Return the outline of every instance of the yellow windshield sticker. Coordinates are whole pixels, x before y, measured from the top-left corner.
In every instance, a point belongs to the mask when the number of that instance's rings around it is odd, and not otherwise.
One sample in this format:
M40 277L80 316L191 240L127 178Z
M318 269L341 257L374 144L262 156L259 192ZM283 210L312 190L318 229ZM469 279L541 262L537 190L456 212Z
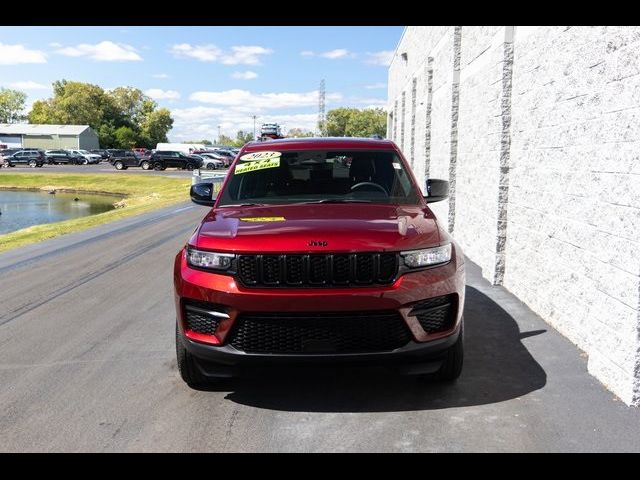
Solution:
M271 222L286 221L285 217L243 217L245 218L240 218L241 221L248 222Z
M273 151L260 151L246 154L239 158L242 161L253 161L271 159L278 158L281 156L281 152Z
M257 160L249 163L237 164L235 168L234 174L238 175L239 174L272 168L276 168L280 166L280 158L273 158L271 159Z

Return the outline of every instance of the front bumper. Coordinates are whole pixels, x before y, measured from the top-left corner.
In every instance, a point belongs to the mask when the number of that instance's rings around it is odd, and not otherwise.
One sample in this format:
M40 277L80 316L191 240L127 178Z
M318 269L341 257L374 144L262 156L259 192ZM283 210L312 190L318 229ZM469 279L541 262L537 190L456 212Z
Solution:
M337 362L341 363L416 364L412 368L427 373L439 367L442 355L458 338L464 305L465 281L463 258L455 244L452 261L445 265L401 275L393 284L384 286L332 288L247 288L239 284L234 277L194 269L188 266L184 249L175 257L174 269L175 301L180 339L187 350L201 361L204 373L219 376L233 375L236 370L258 365ZM353 313L395 310L400 314L411 334L411 341L403 347L383 352L312 354L266 354L246 353L231 346L228 341L236 320L244 313ZM416 317L409 314L415 304L423 300L452 294L457 296L455 320L448 330L435 333L426 332ZM190 300L222 306L229 317L219 322L213 341L185 330L183 300Z

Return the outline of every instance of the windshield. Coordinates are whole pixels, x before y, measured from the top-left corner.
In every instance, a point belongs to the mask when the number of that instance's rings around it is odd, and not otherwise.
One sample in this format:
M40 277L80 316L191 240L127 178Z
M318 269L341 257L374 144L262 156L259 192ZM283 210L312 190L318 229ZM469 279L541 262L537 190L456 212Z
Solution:
M401 160L394 151L353 151L303 150L305 151L261 152L243 155L234 169L230 179L220 197L218 207L241 204L339 203L343 202L401 204L418 204L420 197L413 185Z

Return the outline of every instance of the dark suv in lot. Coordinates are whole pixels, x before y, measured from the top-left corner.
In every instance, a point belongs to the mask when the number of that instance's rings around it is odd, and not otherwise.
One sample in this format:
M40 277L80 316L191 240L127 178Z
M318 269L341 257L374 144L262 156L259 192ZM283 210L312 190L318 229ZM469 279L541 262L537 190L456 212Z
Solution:
M154 170L164 170L167 168L175 168L191 170L202 167L203 163L202 159L184 154L184 153L176 151L156 151L147 157Z
M45 156L48 164L61 164L80 165L88 163L85 158L78 155L65 150L45 150Z
M194 386L257 366L305 364L318 362L375 363L398 368L401 372L441 380L454 380L461 374L463 359L463 310L465 295L464 257L460 248L428 207L430 203L447 198L448 181L428 179L423 194L402 154L393 141L347 138L310 138L247 143L239 153L217 196L211 182L191 186L192 201L212 207L174 261L177 366L184 381Z
M118 170L125 170L131 167L139 167L145 170L150 169L151 164L148 158L142 156L131 150L113 150L108 161Z
M21 149L3 159L9 167L13 167L17 165L27 165L33 168L38 167L42 167L47 161L43 151L38 149Z

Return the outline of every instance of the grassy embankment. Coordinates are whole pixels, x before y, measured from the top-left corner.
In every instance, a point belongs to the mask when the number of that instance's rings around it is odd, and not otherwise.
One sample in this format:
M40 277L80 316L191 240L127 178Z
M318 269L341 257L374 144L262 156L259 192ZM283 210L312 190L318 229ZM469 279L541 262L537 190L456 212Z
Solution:
M64 190L82 192L99 192L121 196L122 201L117 203L119 208L99 214L53 223L33 226L0 236L0 252L91 227L189 200L190 178L175 178L147 175L119 174L115 175L87 174L59 174L55 173L39 174L11 174L2 172L0 176L0 189Z

